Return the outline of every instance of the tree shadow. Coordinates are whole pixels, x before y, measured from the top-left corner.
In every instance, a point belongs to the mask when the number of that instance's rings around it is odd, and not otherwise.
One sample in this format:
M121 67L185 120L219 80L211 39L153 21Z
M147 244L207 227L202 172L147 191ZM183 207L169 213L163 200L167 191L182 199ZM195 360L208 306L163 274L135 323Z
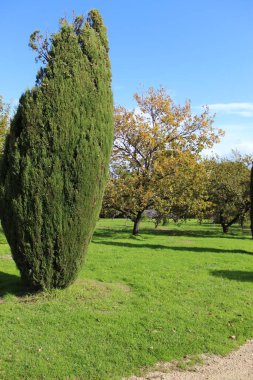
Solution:
M112 246L121 247L136 248L140 249L142 248L161 249L171 249L167 246L156 244L144 244L142 243L138 244L134 243L110 241L111 242L101 240L99 241L93 241L93 244L99 244Z
M248 230L243 233L239 227L226 234L221 231L220 228L211 226L209 231L205 229L197 230L189 230L181 229L183 230L175 229L145 229L141 230L140 235L151 235L181 237L195 237L206 238L204 237L211 238L227 238L232 239L230 238L243 239L252 239L247 235L249 234Z
M218 253L241 254L247 254L252 255L253 253L249 251L238 249L231 250L219 248L204 247L186 246L179 247L177 246L169 246L157 244L148 244L140 242L140 243L121 242L111 241L110 242L106 241L100 241L93 241L93 244L99 244L120 247L125 247L137 249L145 248L157 250L157 249L164 250L188 252L203 253Z
M234 280L244 282L253 282L253 272L236 270L214 270L209 272L214 276L222 278L226 278L230 280Z
M212 224L206 224L201 226L201 229L198 230L179 229L167 227L149 228L142 227L140 231L140 236L160 236L175 237L206 238L219 238L240 239L247 240L245 239L253 240L250 236L250 231L247 227L243 232L240 226L233 226L230 231L226 234L223 233L220 226ZM94 233L93 238L104 238L106 237L115 239L123 238L127 235L131 238L137 238L132 235L132 226L122 226L122 229L111 229L107 227L99 227Z
M91 239L98 238L114 238L116 237L118 239L122 237L122 238L127 236L125 235L130 233L130 230L117 230L103 229L99 229L94 231L93 238ZM120 236L123 234L124 234L124 236Z
M28 288L19 276L2 272L0 270L0 297L4 297L5 295L9 294L21 297L32 293L31 289Z

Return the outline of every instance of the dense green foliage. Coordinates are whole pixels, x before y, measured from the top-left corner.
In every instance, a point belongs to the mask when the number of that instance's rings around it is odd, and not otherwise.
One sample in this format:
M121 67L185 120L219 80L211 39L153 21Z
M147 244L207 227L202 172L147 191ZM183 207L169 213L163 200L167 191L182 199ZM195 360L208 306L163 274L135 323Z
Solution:
M138 237L131 236L132 223L128 220L100 220L89 248L89 254L77 281L68 288L33 295L26 294L14 264L8 255L8 245L4 245L4 236L0 233L0 333L1 337L0 354L0 380L21 379L37 380L44 379L112 380L139 373L138 369L153 365L158 362L193 357L203 353L224 354L240 345L253 336L253 267L252 242L249 228L243 233L238 225L231 226L231 233L224 235L217 225L205 223L201 225L190 221L179 226L172 224L160 230L154 230L152 222L143 221L141 233Z
M0 204L2 225L11 248L12 254L23 279L34 287L42 288L65 287L75 279L94 229L100 208L106 179L113 135L113 112L111 88L111 75L106 30L98 10L94 10L89 13L87 20L77 17L72 25L63 20L59 32L52 35L50 40L45 39L40 47L41 37L36 30L31 36L30 46L35 49L46 64L38 73L36 87L24 94L20 99L19 107L11 124L10 134L7 140L1 176Z

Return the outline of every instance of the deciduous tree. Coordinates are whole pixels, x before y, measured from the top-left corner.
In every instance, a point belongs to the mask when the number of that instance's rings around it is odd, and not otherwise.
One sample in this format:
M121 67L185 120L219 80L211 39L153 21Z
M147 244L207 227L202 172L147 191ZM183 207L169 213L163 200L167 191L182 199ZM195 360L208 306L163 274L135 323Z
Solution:
M180 190L180 197L185 199L190 204L192 200L188 199L187 186L191 185L183 181L183 170L195 165L201 151L219 141L219 136L223 133L213 127L213 116L210 116L208 108L204 109L200 115L193 115L189 100L182 106L176 104L163 88L156 90L152 88L144 95L134 95L137 103L137 109L130 111L120 106L115 109L115 132L114 145L111 166L111 179L108 185L104 202L105 207L111 207L131 218L134 222L133 235L138 234L140 221L144 211L151 207L155 207L165 199L170 206L176 203L175 198L179 199L176 188L178 180L183 186Z
M242 158L234 157L231 159L222 159L217 157L206 162L206 166L209 173L209 186L208 184L209 199L212 204L212 214L215 222L221 224L224 233L227 233L232 225L243 220L243 219L250 208L250 170L248 164L248 157Z

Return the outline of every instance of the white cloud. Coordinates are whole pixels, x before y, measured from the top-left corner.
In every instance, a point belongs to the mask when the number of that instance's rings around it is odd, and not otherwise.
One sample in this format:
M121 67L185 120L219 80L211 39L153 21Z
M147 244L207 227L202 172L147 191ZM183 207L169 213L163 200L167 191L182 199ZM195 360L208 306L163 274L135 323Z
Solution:
M238 151L243 154L253 154L253 128L249 124L241 123L239 124L225 124L219 125L219 129L220 128L225 131L225 136L221 138L220 143L215 145L211 150L205 150L204 155L212 155L212 153L216 153L222 156L228 156L231 152L232 149Z
M237 142L231 138L223 141L213 147L212 151L222 156L228 156L231 152L232 150L236 150L240 152L242 154L253 154L253 143L250 143L244 140Z
M243 117L253 117L253 103L247 102L236 102L232 103L225 103L209 104L208 106L210 110L219 113L234 115L237 115Z

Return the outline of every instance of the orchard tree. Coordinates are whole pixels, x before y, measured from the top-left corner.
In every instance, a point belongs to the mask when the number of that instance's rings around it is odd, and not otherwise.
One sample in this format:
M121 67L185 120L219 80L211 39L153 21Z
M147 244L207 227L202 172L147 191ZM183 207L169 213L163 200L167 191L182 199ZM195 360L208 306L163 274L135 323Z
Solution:
M81 266L99 214L107 175L113 137L113 108L111 86L111 76L106 29L98 10L92 10L86 19L79 15L71 25L65 20L61 21L60 30L49 38L45 38L37 31L31 35L30 45L37 53L44 66L40 69L37 77L36 86L21 96L17 111L12 121L6 145L1 176L0 201L1 221L15 261L23 279L34 288L45 289L65 287L75 279Z
M250 189L250 200L251 204L250 213L251 227L252 239L253 237L253 163L252 161L251 168L251 172Z
M214 221L221 224L223 232L227 233L232 225L238 222L243 222L245 215L250 209L250 169L248 165L248 158L246 157L243 159L241 155L241 160L235 157L231 159L222 159L217 157L206 162L206 167L209 174L209 183L208 188L209 196L209 200L212 204L212 211L211 211Z
M194 215L200 219L202 219L211 203L208 202L207 179L205 168L201 160L191 153L187 152L177 153L160 163L151 177L146 179L137 175L136 173L121 172L118 176L109 180L107 186L103 204L103 210L116 210L119 215L124 215L131 219L134 223L133 234L138 234L141 218L138 217L138 211L142 215L145 210L152 209L152 218L157 226L164 220L171 219L176 222Z
M7 129L9 125L9 115L10 109L9 105L5 104L3 101L3 99L1 95L0 98L0 154L2 154L3 150L4 143L7 131Z
M144 96L136 94L137 109L130 111L120 106L115 109L115 134L113 152L111 164L111 179L108 185L103 206L113 208L131 218L134 223L133 234L138 234L140 222L144 211L151 207L155 207L163 199L175 204L177 195L175 191L175 178L180 178L180 167L190 166L196 163L202 150L211 146L218 141L222 132L213 128L213 116L210 116L208 108L204 109L200 115L193 115L189 100L182 106L176 105L163 88L156 90L150 88ZM187 203L191 202L186 191L181 192L181 198L185 197Z
M189 218L196 217L201 222L204 217L211 206L211 204L208 199L208 189L207 191L208 177L204 163L202 160L191 154L187 157L184 153L183 159L175 158L173 165L174 169L169 176L164 178L161 182L162 187L160 189L159 195L154 205L156 212L154 218L157 227L162 221L164 225L170 218L176 223Z

